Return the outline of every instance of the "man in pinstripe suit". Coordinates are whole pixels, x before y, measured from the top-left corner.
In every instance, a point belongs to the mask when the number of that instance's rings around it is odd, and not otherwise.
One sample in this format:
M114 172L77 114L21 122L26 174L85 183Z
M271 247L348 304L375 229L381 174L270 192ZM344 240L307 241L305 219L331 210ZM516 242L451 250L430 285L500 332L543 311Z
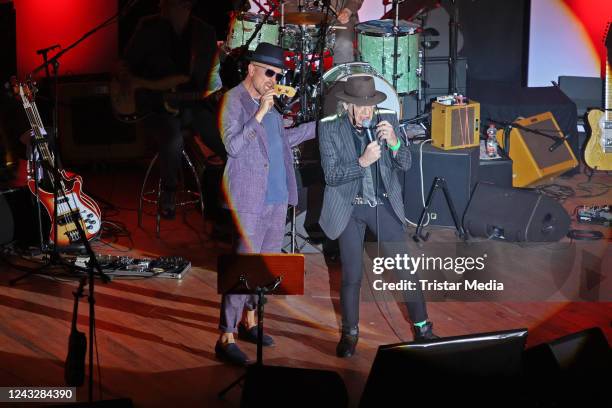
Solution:
M398 172L407 170L412 163L408 147L397 136L399 132L396 114L391 111L376 109L376 105L386 99L386 95L376 90L373 78L369 76L356 76L348 78L344 90L336 95L343 104L345 113L321 120L319 127L319 138L321 157L326 183L323 207L319 223L329 239L339 239L340 253L342 264L341 304L342 312L342 335L336 351L338 357L351 357L354 353L358 339L359 299L362 276L364 238L366 226L376 235L385 257L395 257L399 250L407 254L404 208ZM404 292L410 318L414 324L413 329L415 340L424 340L436 338L432 330L434 325L428 321L424 297L417 284L417 290ZM366 129L373 120L379 122L370 132L373 140L369 140ZM416 274L407 278L416 280Z

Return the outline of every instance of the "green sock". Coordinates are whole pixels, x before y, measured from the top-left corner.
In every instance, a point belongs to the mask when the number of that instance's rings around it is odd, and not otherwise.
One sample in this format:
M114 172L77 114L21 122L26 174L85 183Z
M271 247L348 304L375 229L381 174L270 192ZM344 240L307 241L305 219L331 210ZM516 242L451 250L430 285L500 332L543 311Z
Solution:
M414 323L414 327L415 326L419 328L421 328L427 324L427 321L425 320L417 323Z

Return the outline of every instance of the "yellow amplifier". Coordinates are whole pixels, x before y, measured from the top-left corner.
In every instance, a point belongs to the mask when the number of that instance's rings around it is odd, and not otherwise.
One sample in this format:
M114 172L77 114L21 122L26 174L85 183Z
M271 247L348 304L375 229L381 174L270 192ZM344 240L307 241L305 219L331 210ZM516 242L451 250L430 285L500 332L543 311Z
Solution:
M480 103L470 100L469 103L461 105L444 105L437 102L432 102L432 126L431 130L432 140L432 145L444 150L448 150L479 146L480 116Z
M578 161L566 140L560 146L551 152L550 148L556 142L549 138L532 132L531 129L556 137L564 136L551 112L546 112L514 122L524 128L512 127L509 138L509 155L513 162L512 166L513 172L513 187L524 187L546 179L552 178L577 166ZM503 148L505 142L502 128L496 134L499 145Z

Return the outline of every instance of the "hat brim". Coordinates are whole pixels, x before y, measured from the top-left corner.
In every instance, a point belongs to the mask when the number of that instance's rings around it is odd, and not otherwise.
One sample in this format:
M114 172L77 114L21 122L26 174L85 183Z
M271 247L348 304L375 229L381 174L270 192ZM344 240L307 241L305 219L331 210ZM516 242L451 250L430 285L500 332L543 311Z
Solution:
M276 68L285 69L284 61L283 61L276 58L260 55L254 54L250 56L247 56L247 60L251 61L252 62L257 62L268 65L276 67Z
M359 97L346 94L343 90L338 92L335 96L340 100L346 102L351 103L358 106L373 106L378 104L386 100L387 98L386 94L377 90L374 95L369 97Z

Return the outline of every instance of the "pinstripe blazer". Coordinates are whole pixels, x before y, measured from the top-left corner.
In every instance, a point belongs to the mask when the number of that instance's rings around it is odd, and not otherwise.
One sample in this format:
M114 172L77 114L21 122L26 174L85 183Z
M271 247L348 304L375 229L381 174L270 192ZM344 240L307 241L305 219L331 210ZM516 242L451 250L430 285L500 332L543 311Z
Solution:
M343 232L347 225L353 209L352 202L359 190L366 169L361 167L358 162L359 154L357 153L353 139L352 129L347 114L325 118L320 121L318 129L320 153L326 184L322 211L319 223L326 235L331 239L336 239ZM405 216L401 185L398 176L398 172L409 170L411 163L411 156L408 148L402 139L402 144L394 158L390 149L383 149L381 159L379 158L381 178L394 212L405 226ZM397 136L401 137L395 112L379 109L381 120L387 120L393 127Z

